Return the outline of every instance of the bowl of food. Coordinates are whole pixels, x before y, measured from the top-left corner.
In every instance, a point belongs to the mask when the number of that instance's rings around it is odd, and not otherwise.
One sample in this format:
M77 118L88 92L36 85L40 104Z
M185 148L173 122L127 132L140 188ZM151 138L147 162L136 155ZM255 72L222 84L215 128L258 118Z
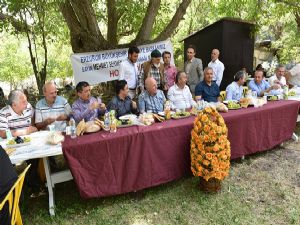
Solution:
M244 108L247 108L249 105L251 100L248 98L241 98L239 102L240 106Z

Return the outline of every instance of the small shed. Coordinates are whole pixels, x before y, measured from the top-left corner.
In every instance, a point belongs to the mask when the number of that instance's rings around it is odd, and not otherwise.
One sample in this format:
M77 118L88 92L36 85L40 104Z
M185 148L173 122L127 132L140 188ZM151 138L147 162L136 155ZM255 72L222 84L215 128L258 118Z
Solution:
M254 38L254 23L244 21L239 19L228 18L224 18L202 29L183 39L184 43L184 52L186 52L189 45L196 45L196 57L201 59L203 63L203 67L205 68L211 60L211 51L216 48L220 50L220 55L219 59L224 63L225 69L221 83L220 90L225 90L228 84L232 82L235 73L245 67L248 73L253 71ZM186 59L186 53L185 55L185 61Z

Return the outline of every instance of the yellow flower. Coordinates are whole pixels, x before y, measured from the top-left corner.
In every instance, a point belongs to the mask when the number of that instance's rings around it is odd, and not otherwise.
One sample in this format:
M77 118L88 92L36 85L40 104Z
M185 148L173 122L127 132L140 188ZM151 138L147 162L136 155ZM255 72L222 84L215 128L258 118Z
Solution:
M205 123L208 121L208 116L204 114L204 115L201 116L201 121Z
M191 139L190 151L191 157L191 165L192 171L194 176L200 176L207 180L214 178L222 180L228 175L230 163L230 144L227 138L228 131L225 123L223 118L215 109L211 108L207 108L200 112L197 117L194 121L194 127L191 133L192 138Z
M202 161L203 165L207 166L211 163L207 160L204 160Z
M208 125L204 125L204 130L203 128L204 132L208 133L210 131L210 127Z
M213 156L212 153L206 153L205 155L207 160L211 160Z

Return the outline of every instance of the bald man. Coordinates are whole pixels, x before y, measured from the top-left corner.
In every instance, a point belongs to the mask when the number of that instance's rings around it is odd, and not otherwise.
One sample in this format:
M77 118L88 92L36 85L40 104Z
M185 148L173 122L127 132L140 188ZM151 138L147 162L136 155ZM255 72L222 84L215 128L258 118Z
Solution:
M146 78L145 83L146 91L142 92L139 97L138 100L139 105L139 109L141 113L147 112L151 112L156 113L163 111L164 103L166 100L165 96L163 92L157 88L157 83L155 79L151 77L147 77L149 78Z
M219 57L220 53L218 49L213 49L211 55L211 61L208 65L209 68L210 66L213 70L213 81L216 82L217 85L220 86L223 76L224 69L225 69L224 65L219 59Z
M66 99L60 96L57 96L57 89L55 83L52 81L50 81L45 83L43 87L43 93L45 97L37 102L36 106L35 115L35 119L36 127L41 130L47 129L49 125L55 125L55 130L60 131L65 131L66 125L66 121L67 121L72 110Z

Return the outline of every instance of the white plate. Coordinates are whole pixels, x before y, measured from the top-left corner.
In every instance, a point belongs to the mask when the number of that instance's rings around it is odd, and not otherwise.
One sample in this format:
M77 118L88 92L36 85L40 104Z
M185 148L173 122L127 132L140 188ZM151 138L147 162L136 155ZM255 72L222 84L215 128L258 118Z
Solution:
M237 103L239 101L235 100L224 100L223 102L224 104L228 104L228 101L232 101Z
M93 128L87 129L86 128L85 133L93 133L98 131L102 128L98 125L94 123L96 122L92 121L90 121L86 122L86 125L89 126L93 126Z
M165 116L165 112L163 110L162 112L158 112L158 116L159 115L164 117ZM170 114L172 115L176 112L173 111L171 111Z
M27 142L23 143L10 145L7 144L6 147L9 148L15 148L23 146L26 146L31 144L31 142Z
M133 120L137 118L138 117L134 114L127 114L129 115L124 115L118 118L121 120L129 120L129 119Z

